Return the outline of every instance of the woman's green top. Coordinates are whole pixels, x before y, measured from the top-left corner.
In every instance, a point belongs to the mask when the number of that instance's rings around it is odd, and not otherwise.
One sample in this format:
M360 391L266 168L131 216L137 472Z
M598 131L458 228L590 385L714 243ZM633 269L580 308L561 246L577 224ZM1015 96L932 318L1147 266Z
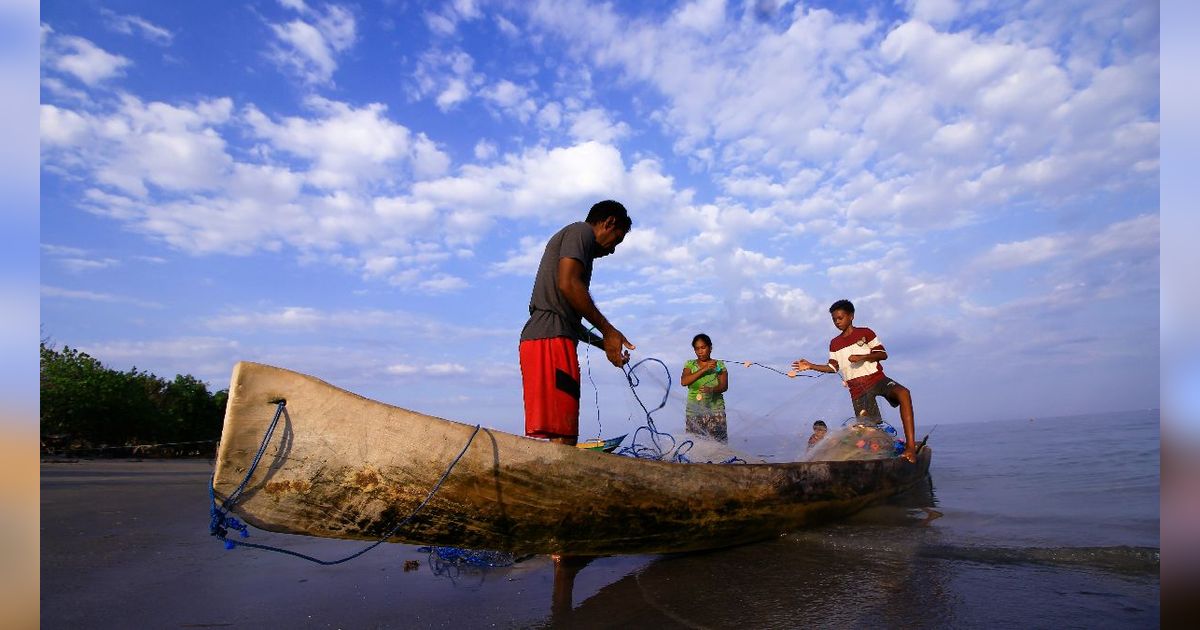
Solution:
M725 409L725 402L722 393L701 393L700 388L710 386L715 387L719 385L718 375L726 369L725 362L718 360L715 369L694 381L688 386L687 397L687 406L689 410L696 410L702 412L706 410L716 411ZM697 360L692 359L685 362L685 368L690 373L694 373L700 369Z

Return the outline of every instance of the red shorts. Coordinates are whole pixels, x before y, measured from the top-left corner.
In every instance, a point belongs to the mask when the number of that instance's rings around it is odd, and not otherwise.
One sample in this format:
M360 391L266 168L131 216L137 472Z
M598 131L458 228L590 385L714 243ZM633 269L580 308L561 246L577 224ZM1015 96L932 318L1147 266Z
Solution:
M520 341L519 349L520 365L522 375L525 415L525 434L532 437L547 438L576 438L578 434L580 384L580 373L575 340L566 336L542 339Z

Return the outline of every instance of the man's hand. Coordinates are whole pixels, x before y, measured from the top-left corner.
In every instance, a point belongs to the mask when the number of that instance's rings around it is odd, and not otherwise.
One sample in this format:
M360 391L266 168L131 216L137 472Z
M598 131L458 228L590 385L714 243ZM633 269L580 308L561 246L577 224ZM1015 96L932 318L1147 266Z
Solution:
M861 354L857 354L855 355L851 355L847 357L850 362L855 363L860 363L867 360L869 357L869 355Z
M614 366L619 368L628 363L630 356L628 350L636 349L636 346L627 340L623 334L615 328L611 328L603 334L603 344L606 355L608 359Z

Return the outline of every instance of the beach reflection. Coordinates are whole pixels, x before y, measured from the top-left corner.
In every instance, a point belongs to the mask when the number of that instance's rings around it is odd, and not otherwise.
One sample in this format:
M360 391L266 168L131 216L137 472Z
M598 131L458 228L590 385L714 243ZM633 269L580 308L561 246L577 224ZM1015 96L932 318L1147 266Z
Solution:
M930 619L951 620L943 576L931 570L929 563L915 562L922 546L938 536L935 528L929 527L936 502L931 484L926 483L885 505L869 509L843 523L786 535L774 541L709 552L661 556L645 566L604 587L571 609L569 592L559 591L559 585L572 584L581 567L570 567L556 575L554 600L548 628L573 628L653 627L659 628L861 626L899 626L926 625Z

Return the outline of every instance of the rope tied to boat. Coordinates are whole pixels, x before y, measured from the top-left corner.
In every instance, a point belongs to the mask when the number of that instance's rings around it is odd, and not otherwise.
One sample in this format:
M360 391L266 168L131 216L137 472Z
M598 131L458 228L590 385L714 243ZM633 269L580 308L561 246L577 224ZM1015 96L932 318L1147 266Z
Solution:
M248 527L230 514L257 468L281 417L286 414L286 399L269 401L276 405L275 414L241 483L218 506L215 494L215 471L209 485L210 503L210 534L222 542L226 549L244 547L285 554L327 566L340 564L361 556L388 540L421 511L437 493L452 471L463 457L481 429L481 425L477 425L458 455L454 458L427 495L408 515L398 522L378 540L363 549L343 558L335 560L323 560L298 552L269 545L252 543L234 539L228 537L230 530L238 531L243 539L249 537Z

